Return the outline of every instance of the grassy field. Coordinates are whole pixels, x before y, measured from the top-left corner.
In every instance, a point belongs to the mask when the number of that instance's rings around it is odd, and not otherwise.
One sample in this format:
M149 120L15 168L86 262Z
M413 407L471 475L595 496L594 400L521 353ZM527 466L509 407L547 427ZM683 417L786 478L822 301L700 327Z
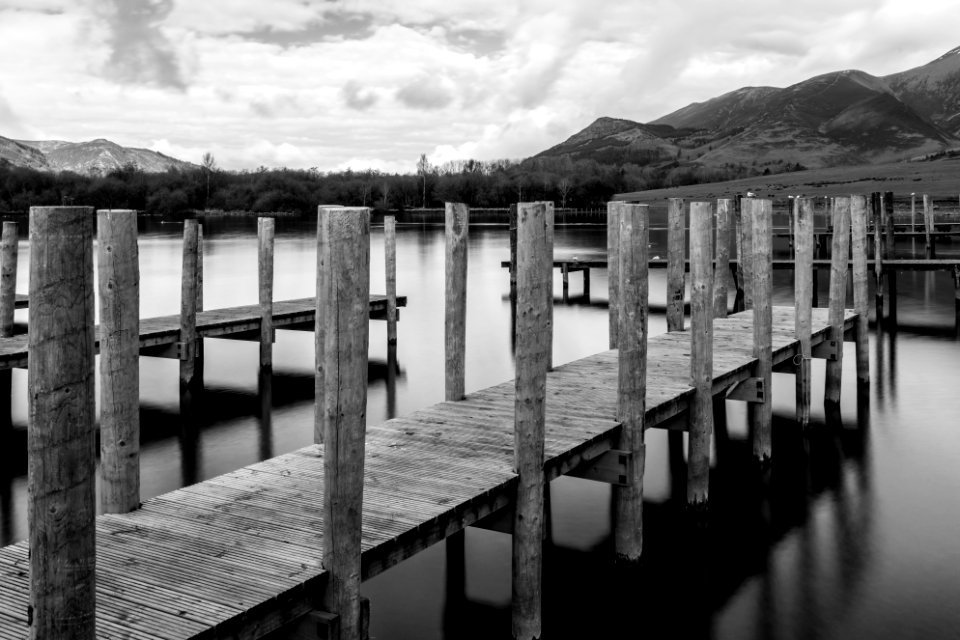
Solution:
M960 158L944 158L939 160L819 169L755 177L724 182L703 184L638 192L629 195L631 200L642 202L660 202L670 197L682 197L690 200L722 198L751 192L759 198L786 199L788 195L817 196L837 196L868 193L876 191L893 191L898 201L909 200L911 193L916 193L919 207L920 195L926 193L931 195L940 209L957 208L960 195Z

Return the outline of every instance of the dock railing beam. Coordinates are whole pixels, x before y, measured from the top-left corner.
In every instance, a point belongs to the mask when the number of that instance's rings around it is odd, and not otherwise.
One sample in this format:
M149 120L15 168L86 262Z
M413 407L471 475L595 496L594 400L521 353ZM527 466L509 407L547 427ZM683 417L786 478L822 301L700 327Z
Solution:
M868 283L867 244L867 211L866 198L862 196L852 196L850 206L851 226L852 270L854 309L858 315L856 325L856 368L858 395L862 399L868 397L866 393L869 387L869 345L868 326L869 306Z
M397 321L396 280L397 272L396 249L396 215L385 215L384 220L385 279L387 302L387 331L388 345L395 345L397 341Z
M259 350L259 363L261 368L272 368L273 360L272 356L275 333L273 325L274 254L275 236L275 219L271 217L259 217L258 222L258 281L259 303L261 316Z
M733 200L727 199L718 199L716 207L716 229L714 279L713 289L714 293L713 316L717 318L726 318L728 313L728 282L730 278L730 251L731 213L733 206Z
M620 285L619 276L620 220L625 205L621 202L614 201L607 204L607 247L608 287L609 339L609 348L614 349L618 348L619 308L620 304L619 289Z
M667 331L684 331L685 269L685 229L684 200L680 198L668 198L668 226L667 233L668 255L666 303L666 311Z
M468 249L469 209L465 203L445 203L445 401L459 401L465 397L465 358Z
M847 281L847 267L849 259L851 204L850 197L836 197L834 201L832 213L833 230L831 253L831 269L829 303L829 339L835 343L836 358L828 359L826 363L825 392L824 402L828 417L839 409L841 392L844 328L844 315Z
M196 363L198 336L196 327L198 270L198 224L196 219L185 219L184 224L183 255L182 260L181 285L180 342L179 342L180 378L181 388L193 386L196 380Z
M0 337L13 337L16 299L17 264L18 256L18 226L16 222L4 221L2 228L2 240L0 240Z
M649 283L648 264L649 210L647 205L623 204L617 208L619 246L618 250L619 334L617 416L622 425L619 440L619 448L632 454L633 464L628 466L629 475L626 486L613 486L615 553L618 561L634 563L640 559L643 545L643 478L645 463L644 425L645 415Z
M96 551L95 542L95 481L94 314L93 245L94 213L92 207L30 207L30 312L28 382L29 426L27 432L30 565L30 637L35 639L58 638L92 640L96 637L95 596Z
M542 553L544 522L544 441L546 378L551 337L544 306L548 290L552 291L552 266L548 268L547 206L543 203L522 203L518 205L517 338L516 358L514 454L518 483L512 545L512 634L516 640L529 640L541 637L542 598Z
M799 360L796 372L796 419L801 428L808 428L810 421L812 370L812 348L811 344L812 324L813 259L814 241L814 199L805 197L794 199L795 245L794 284L795 294L795 335L800 344Z
M316 312L326 326L323 365L325 390L322 409L326 416L323 448L324 468L324 510L323 567L331 574L323 597L326 610L339 615L339 640L364 640L360 596L362 516L369 334L368 310L369 302L370 215L368 208L338 208L321 208L320 223L329 242L322 244L325 254L317 262L330 272L322 279L328 283L330 294L318 304Z
M772 378L772 233L771 225L772 203L769 199L744 199L744 248L746 257L745 264L749 266L750 272L745 286L753 308L754 356L757 360L756 377L762 381L763 402L753 402L748 404L754 459L762 465L767 464L771 457L772 404L770 397Z
M692 202L690 206L690 262L691 284L691 380L695 391L689 414L687 503L695 507L705 507L709 496L709 481L711 440L713 432L713 398L712 394L713 342L713 249L712 245L713 223L713 213L711 204L707 202Z
M100 502L103 513L124 513L138 509L140 501L139 349L139 266L137 236L137 212L133 210L98 210L97 217L98 272L100 311L100 421L101 481Z

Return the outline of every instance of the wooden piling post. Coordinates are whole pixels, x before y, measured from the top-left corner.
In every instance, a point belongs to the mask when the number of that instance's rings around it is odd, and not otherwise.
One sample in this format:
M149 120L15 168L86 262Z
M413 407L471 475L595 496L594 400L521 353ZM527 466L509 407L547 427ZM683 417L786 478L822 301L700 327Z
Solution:
M828 359L826 363L825 394L825 406L829 412L839 407L841 391L843 331L849 252L851 213L851 201L849 197L839 197L834 199L832 216L834 229L831 253L831 270L829 308L830 338L836 345L836 359Z
M745 306L744 275L744 256L742 243L743 229L742 196L737 196L734 200L734 235L736 258L736 266L734 272L735 298L733 308L734 313L743 311Z
M685 267L685 233L684 202L683 198L669 198L668 203L668 253L666 315L668 331L684 331Z
M197 232L197 284L196 288L197 294L197 312L202 312L204 309L204 242L203 225L198 223Z
M741 238L740 243L742 259L741 263L743 275L744 300L743 305L745 310L754 309L754 294L752 288L755 282L754 267L754 249L753 236L755 231L752 215L748 215L747 211L756 211L755 207L751 208L751 202L754 198L744 198L742 202L744 219L741 228ZM772 202L769 211L769 216L772 216ZM767 224L772 226L772 220Z
M259 303L261 318L260 328L259 363L261 367L272 368L272 350L274 339L273 310L274 264L275 220L271 217L258 217L258 269Z
M326 327L321 310L331 296L330 288L329 265L330 250L326 226L326 215L324 211L329 207L319 204L317 219L317 241L316 292L315 296L316 308L314 328L315 340L315 397L314 444L323 444L326 430L327 413L325 409L325 396L326 392L324 371L325 353L325 341Z
M340 616L339 637L343 640L360 640L362 636L362 619L359 589L361 572L361 541L368 360L369 256L369 208L321 208L320 217L328 242L322 244L325 254L319 262L330 271L326 278L331 294L317 309L327 329L324 336L324 398L323 409L326 414L324 441L324 532L323 565L330 575L324 598L326 609Z
M385 275L386 281L387 309L387 327L388 345L397 343L397 330L396 277L397 272L396 253L396 216L387 214L384 218Z
M619 293L620 279L619 275L620 219L625 204L619 202L607 202L607 248L609 333L609 348L615 350L618 346L619 306Z
M771 226L772 202L767 199L749 199L744 201L745 229L750 226L748 258L745 263L750 266L752 283L746 283L747 289L752 298L754 339L754 356L757 360L756 377L761 378L764 399L763 403L749 403L748 407L752 437L754 458L763 465L771 459L772 402L770 401L772 378L772 234Z
M30 307L28 392L29 402L29 426L27 433L30 565L30 637L35 639L58 638L93 640L96 636L95 611L95 482L96 448L94 381L94 356L93 209L89 207L30 207Z
M885 246L882 233L884 213L879 193L875 192L871 194L870 205L873 228L874 251L875 265L874 271L875 283L875 298L876 318L878 323L883 322L884 312L884 294L885 274L883 264L885 260Z
M185 219L184 230L181 287L180 339L179 343L180 379L181 386L192 386L196 378L196 361L198 337L196 326L198 269L198 224L196 219Z
M508 220L510 243L510 282L511 296L515 298L517 283L517 229L518 205L514 203L509 205Z
M515 461L518 483L512 545L512 633L517 640L528 640L541 637L542 541L543 537L544 477L543 467L546 376L550 346L550 333L544 304L547 291L551 289L552 269L548 268L547 207L545 203L521 203L518 207L518 257L516 374L515 381Z
M690 206L690 263L691 285L691 380L695 391L688 415L688 464L687 503L693 506L705 506L708 499L711 441L713 430L712 378L713 358L713 297L712 293L713 269L712 250L713 214L710 202L692 202Z
M889 260L894 258L895 248L895 243L894 196L893 192L887 191L883 195L885 246L885 258Z
M730 240L732 200L728 199L717 199L715 255L716 257L714 269L714 291L713 318L726 318L728 311L728 287L730 256Z
M553 202L545 201L546 236L547 247L544 259L548 276L548 290L545 295L546 301L546 317L548 337L547 371L553 370L553 325L554 311L553 278L554 242L555 232L555 207Z
M923 211L925 230L925 255L927 259L931 259L935 257L935 248L933 232L934 230L934 221L933 204L929 194L923 194Z
M916 194L911 192L911 232L916 232Z
M137 212L133 210L100 210L97 214L99 300L100 304L100 423L101 477L100 505L103 513L125 513L139 508L140 497L139 350L139 270L137 236Z
M851 227L852 270L854 309L858 315L856 327L856 372L858 384L858 394L862 394L869 385L869 361L868 316L869 312L867 246L867 207L866 198L862 196L852 196L850 205Z
M463 400L465 393L466 293L467 285L469 207L462 203L445 203L445 400L452 401Z
M2 240L0 240L0 337L13 337L16 296L17 263L18 257L18 226L16 222L4 221L2 229Z
M615 551L618 561L635 562L641 557L643 542L643 526L642 509L645 454L644 435L649 286L648 275L648 256L649 214L647 205L625 204L620 206L618 214L620 247L617 251L620 299L619 316L618 394L617 411L618 419L622 424L619 442L620 450L632 452L633 464L627 486L613 486Z
M795 290L795 335L800 344L800 359L796 374L796 420L804 428L808 427L810 422L811 392L811 362L812 354L811 337L812 327L813 249L814 201L810 198L796 198L795 203L795 264L794 268Z

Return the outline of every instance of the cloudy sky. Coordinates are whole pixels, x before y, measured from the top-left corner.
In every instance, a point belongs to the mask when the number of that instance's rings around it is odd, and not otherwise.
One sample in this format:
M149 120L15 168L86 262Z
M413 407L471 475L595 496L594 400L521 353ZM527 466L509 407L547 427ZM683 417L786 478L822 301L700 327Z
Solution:
M958 0L151 0L0 0L0 135L22 139L86 140L103 137L127 146L146 147L195 162L208 150L225 169L283 166L332 170L350 167L413 172L420 152L436 163L459 158L521 158L551 146L605 115L648 122L683 106L747 85L786 86L817 74L851 67L881 76L923 64L960 45Z

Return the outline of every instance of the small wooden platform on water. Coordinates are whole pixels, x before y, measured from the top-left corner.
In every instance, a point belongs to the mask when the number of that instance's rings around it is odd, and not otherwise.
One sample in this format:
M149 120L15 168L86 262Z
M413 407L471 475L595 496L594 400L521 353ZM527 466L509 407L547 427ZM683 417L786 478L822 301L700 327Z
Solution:
M260 306L255 304L197 312L197 330L200 338L238 337L251 332L259 331L261 320ZM140 319L140 347L145 355L152 355L150 350L175 345L180 338L181 319L179 315ZM275 328L292 329L302 328L313 332L316 313L316 306L314 297L273 302L273 324ZM0 338L0 370L14 368L27 368L28 338L26 333L7 338ZM387 299L386 295L370 295L370 314L372 318L384 318L386 313ZM27 307L27 297L18 294L17 307ZM405 296L397 296L397 307L405 307L407 301Z
M149 640L179 638L260 637L314 608L327 578L320 565L323 536L323 446L311 446L145 501L141 509L130 514L101 516L97 520L97 634L99 638ZM367 429L363 509L363 578L375 575L511 503L517 479L514 473L514 383L510 381L469 395L462 401L441 403ZM616 420L618 351L607 351L557 367L547 375L545 468L548 479L563 475L615 446L620 431ZM694 390L690 383L690 331L682 331L649 338L646 427L666 426L670 418L686 411ZM753 375L752 312L714 320L714 396ZM28 638L29 566L27 542L0 549L0 640ZM773 308L773 364L789 364L798 353L793 308ZM828 339L828 309L813 309L813 345ZM845 332L854 329L856 316L848 309L844 315Z

